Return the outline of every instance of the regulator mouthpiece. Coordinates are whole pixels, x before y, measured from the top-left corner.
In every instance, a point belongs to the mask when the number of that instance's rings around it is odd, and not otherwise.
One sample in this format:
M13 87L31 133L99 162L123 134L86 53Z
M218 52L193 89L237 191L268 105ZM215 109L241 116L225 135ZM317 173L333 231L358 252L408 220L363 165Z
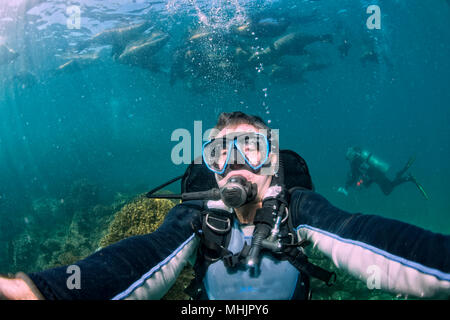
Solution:
M237 176L232 176L222 188L220 188L220 195L222 200L226 206L233 208L238 208L252 201L256 198L257 192L257 184L252 184L248 181L242 176L236 175Z

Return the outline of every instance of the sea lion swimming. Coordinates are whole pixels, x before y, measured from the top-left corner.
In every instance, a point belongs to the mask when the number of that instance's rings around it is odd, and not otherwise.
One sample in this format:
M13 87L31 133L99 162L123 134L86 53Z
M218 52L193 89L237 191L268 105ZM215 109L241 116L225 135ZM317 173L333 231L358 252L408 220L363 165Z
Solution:
M211 32L207 31L199 31L191 36L188 40L188 41L192 43L193 42L200 41L204 39L208 36L211 35Z
M250 37L258 37L262 38L277 37L285 33L288 27L303 25L315 21L319 19L316 8L310 15L299 15L296 11L288 10L274 10L266 10L250 15L245 23L237 26L233 30L233 32L241 36Z
M129 44L127 46L121 54L117 57L117 62L133 66L136 66L154 71L158 71L158 66L152 58L153 55L163 48L165 44L169 41L170 37L167 33L159 32L153 32L149 38L140 39Z
M80 51L84 49L89 46L96 45L102 46L105 45L112 45L111 56L115 57L121 54L127 45L138 38L148 29L153 25L147 21L139 24L126 27L105 30L95 35L90 39L81 43L78 47Z
M258 61L262 63L271 64L275 62L279 58L285 55L306 55L307 53L305 47L315 42L325 42L332 43L333 39L331 34L320 35L316 36L314 35L310 35L298 32L292 32L282 37L275 41L272 45L260 52L255 53L250 57L248 61L253 63Z
M82 70L95 64L98 63L103 56L103 51L89 54L80 55L69 57L70 60L58 66L54 71L54 75L77 72Z
M18 53L13 50L9 48L5 45L0 45L0 65L3 65L8 64L14 61L19 55L19 53Z
M273 47L278 54L283 55L302 55L306 46L315 42L325 42L332 43L333 39L331 34L319 35L318 36L312 35L304 34L300 32L294 32L282 37L274 42Z
M253 37L275 37L280 35L284 33L291 22L283 18L279 18L267 17L266 18L256 19L251 19L246 23L235 28L234 32L242 36Z

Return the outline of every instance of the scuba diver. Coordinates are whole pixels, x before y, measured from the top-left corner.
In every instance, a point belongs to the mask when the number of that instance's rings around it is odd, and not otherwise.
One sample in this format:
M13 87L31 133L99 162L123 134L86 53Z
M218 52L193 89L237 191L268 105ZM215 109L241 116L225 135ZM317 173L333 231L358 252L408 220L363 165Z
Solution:
M151 198L181 198L182 202L168 212L162 225L153 233L127 238L97 251L88 257L75 263L80 271L81 283L78 289L68 289L67 265L29 274L20 272L12 279L0 278L0 298L13 299L95 299L160 299L165 295L188 262L193 263L196 276L186 290L194 299L308 299L310 295L310 277L315 277L331 286L336 275L309 262L304 249L309 243L330 258L339 269L363 280L368 280L373 274L367 271L375 265L379 271L379 287L384 290L421 297L450 298L450 236L434 233L403 222L375 215L353 214L337 208L315 191L306 163L296 152L278 149L277 131L269 128L261 118L239 112L221 113L209 140L203 144L201 163L193 161L184 174L149 192L147 196ZM181 178L181 195L154 194L159 189Z
M405 174L415 160L415 157L411 157L401 171L398 171L393 181L386 176L386 174L390 166L375 156L370 152L359 147L351 147L347 149L346 158L350 163L350 171L344 187L340 187L337 191L347 196L349 188L360 188L363 186L367 188L373 183L377 184L385 195L389 195L398 185L408 182L413 182L417 187L426 200L430 199L429 198L423 187L418 183L416 179L411 173Z

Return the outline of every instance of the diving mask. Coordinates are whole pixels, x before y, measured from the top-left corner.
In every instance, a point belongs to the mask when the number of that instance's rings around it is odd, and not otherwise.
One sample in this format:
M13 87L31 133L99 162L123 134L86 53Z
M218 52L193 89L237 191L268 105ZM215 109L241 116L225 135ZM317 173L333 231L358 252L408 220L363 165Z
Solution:
M264 134L255 132L235 132L213 139L203 144L202 152L202 156L208 169L215 173L222 175L224 174L229 164L239 164L247 166L254 171L258 170L267 162L270 149L270 144L268 138Z

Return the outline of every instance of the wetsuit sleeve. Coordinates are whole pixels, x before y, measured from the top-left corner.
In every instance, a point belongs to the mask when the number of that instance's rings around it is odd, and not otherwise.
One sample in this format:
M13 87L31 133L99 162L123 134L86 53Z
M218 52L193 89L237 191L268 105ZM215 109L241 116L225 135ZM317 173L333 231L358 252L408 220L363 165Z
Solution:
M391 292L417 296L417 297L450 298L450 236L431 232L407 223L374 215L352 214L336 208L322 196L312 191L301 190L293 192L290 210L295 230L300 238L310 240L316 248L332 259L337 267L360 279L374 280L373 284L379 284L380 288Z
M67 266L47 270L27 275L45 299L94 299L98 300L111 299L159 299L169 290L189 259L195 257L198 241L191 225L199 216L200 206L187 202L173 208L167 215L163 223L155 232L146 235L130 237L100 250L88 257L74 264L79 268L80 282L79 288L69 289L67 284L74 272L67 273Z

